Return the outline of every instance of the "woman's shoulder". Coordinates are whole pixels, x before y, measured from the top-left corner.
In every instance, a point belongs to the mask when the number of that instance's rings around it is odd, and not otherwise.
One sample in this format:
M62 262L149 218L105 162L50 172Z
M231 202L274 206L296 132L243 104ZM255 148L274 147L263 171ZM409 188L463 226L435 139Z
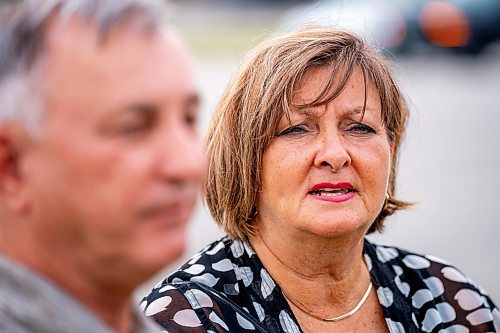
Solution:
M435 256L412 251L400 247L389 245L376 243L367 239L365 239L364 253L366 261L371 265L374 263L378 265L383 265L395 267L399 267L405 271L412 272L421 272L421 270L427 270L432 267L449 267L454 269L452 270L459 272L457 268L453 264L448 261Z
M420 328L429 328L439 324L456 322L457 327L471 327L488 326L500 332L500 313L487 293L476 283L453 264L436 256L422 254L397 247L376 244L367 240L365 244L365 258L371 272L372 278L381 288L378 293L385 291L390 292L392 298L400 298L408 304L408 310L415 314L414 321L418 322Z
M152 294L165 288L180 285L188 285L189 282L202 284L212 288L217 288L225 284L236 282L236 276L234 270L237 264L237 261L233 252L238 253L240 248L244 250L244 246L242 242L232 240L225 236L209 244L185 261L177 270L173 272L157 284L153 289Z
M240 332L258 332L259 323L249 316L241 306L235 305L239 297L243 297L240 292L241 286L247 286L247 280L251 281L253 274L252 269L247 264L253 259L254 253L251 247L247 243L237 240L231 240L226 236L208 245L185 262L181 267L155 286L148 296L143 299L141 306L146 315L151 317L170 332L226 332L237 326Z
M391 271L396 276L408 275L415 278L427 279L431 277L438 277L443 283L454 282L466 284L472 288L484 293L484 290L452 263L437 256L415 252L395 246L384 245L365 240L365 259L369 264L369 269L377 268Z

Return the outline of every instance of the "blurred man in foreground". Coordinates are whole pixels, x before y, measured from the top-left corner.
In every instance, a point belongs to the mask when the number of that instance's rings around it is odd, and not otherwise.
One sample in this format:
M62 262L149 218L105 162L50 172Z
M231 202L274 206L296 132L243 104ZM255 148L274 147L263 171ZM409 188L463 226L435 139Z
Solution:
M198 183L204 165L196 131L198 96L193 81L187 53L178 37L165 26L165 10L160 2L146 0L22 0L4 9L0 18L0 332L148 332L156 329L135 310L131 294L136 287L181 253L184 247L185 227L195 202Z

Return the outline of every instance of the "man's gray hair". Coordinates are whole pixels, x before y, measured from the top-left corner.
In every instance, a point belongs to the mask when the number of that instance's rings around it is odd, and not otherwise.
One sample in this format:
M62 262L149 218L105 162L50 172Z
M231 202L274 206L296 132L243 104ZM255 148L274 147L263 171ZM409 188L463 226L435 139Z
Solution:
M153 31L166 24L168 11L165 3L160 0L18 0L8 4L4 5L0 12L0 124L7 122L15 122L23 124L29 129L37 129L40 125L43 108L42 98L37 88L40 78L36 71L44 52L46 27L55 20L67 20L73 17L77 17L90 22L96 26L98 33L97 39L103 43L112 27L123 25L133 25Z

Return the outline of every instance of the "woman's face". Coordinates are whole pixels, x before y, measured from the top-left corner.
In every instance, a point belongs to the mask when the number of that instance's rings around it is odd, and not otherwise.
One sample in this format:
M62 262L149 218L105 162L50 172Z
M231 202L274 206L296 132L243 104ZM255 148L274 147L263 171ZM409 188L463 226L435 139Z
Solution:
M291 125L285 116L281 119L276 132L276 136L264 152L262 166L262 182L257 201L258 217L260 221L283 231L299 231L323 237L332 237L345 235L357 231L365 232L381 210L387 189L391 158L391 148L381 116L381 102L377 91L371 82L367 81L367 95L365 114L362 113L365 99L364 79L361 70L357 69L341 94L331 102L317 107L298 108L292 105L301 105L313 100L323 88L332 72L326 67L319 67L309 70L292 98Z

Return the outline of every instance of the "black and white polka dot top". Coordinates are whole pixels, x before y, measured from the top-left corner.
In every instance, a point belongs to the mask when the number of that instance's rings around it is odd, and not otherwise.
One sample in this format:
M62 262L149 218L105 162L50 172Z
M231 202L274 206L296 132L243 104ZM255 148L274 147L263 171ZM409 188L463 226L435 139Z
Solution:
M224 238L211 244L195 255L184 265L154 288L141 305L147 316L151 316L170 333L179 332L199 333L234 332L298 333L302 331L279 287L267 272L251 247L248 243ZM500 312L483 290L457 269L448 263L433 257L408 252L398 248L376 245L365 239L364 254L379 301L382 307L388 328L391 333L416 332L460 333L471 332L500 332Z

